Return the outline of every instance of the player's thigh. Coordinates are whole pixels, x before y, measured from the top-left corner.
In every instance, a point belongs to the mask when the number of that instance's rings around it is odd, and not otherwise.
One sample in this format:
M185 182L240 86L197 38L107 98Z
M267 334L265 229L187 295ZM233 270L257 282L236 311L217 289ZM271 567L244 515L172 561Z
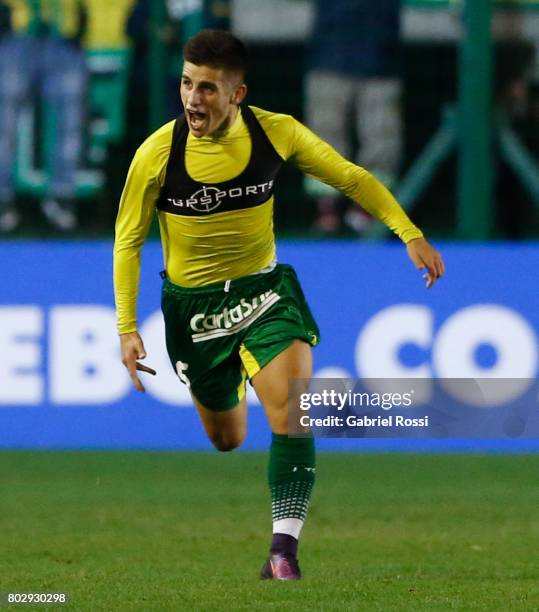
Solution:
M34 57L35 45L26 37L7 36L6 39L0 42L0 77L1 81L0 94L0 100L2 104L2 111L5 112L6 108L10 105L20 104L29 98L32 78L32 61L36 58ZM2 127L15 129L16 124L12 125L7 125Z
M272 431L279 434L287 434L289 429L288 422L289 403L298 403L300 394L307 390L309 380L312 374L312 350L310 345L302 340L296 339L285 349L275 357L252 378L252 383L263 406ZM289 393L289 383L290 379L300 379L304 381L303 386L297 383L292 386Z
M190 391L196 408L209 438L214 446L221 451L228 451L240 446L246 436L246 418L245 381L246 375L239 357L232 355L221 363L209 369L201 370L194 368L192 373L194 377L190 385ZM217 358L221 353L212 353Z
M52 102L60 105L69 112L76 112L70 108L75 107L76 111L80 112L78 107L82 107L88 83L88 73L86 56L85 51L62 41L51 41L46 44L43 59L46 69L43 82L45 96Z
M209 409L205 406L192 394L192 399L209 439L216 448L221 451L229 451L240 446L244 439L246 434L247 420L247 407L245 395L236 406L227 410L219 411Z

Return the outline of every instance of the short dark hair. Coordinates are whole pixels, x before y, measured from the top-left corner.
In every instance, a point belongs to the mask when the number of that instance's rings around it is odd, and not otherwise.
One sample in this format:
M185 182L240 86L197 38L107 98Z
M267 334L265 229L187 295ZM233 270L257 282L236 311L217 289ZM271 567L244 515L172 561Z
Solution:
M245 45L236 37L227 31L207 29L200 32L188 40L185 45L183 51L184 60L199 66L203 65L218 69L222 69L240 73L244 79L248 66L248 54Z

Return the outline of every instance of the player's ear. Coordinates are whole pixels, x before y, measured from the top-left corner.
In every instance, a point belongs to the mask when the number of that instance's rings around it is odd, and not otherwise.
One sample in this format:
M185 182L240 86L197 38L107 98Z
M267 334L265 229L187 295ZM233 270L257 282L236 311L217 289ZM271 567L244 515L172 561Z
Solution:
M239 105L245 99L247 92L247 87L245 84L241 84L241 85L237 87L231 97L230 103L235 104Z

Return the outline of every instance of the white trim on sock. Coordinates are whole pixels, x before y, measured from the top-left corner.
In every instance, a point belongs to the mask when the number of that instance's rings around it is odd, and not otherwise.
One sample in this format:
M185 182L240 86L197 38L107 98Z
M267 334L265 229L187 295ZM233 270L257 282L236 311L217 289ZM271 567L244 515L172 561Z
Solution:
M278 533L287 534L299 540L299 536L304 523L304 521L300 519L294 518L285 518L273 522L273 534Z

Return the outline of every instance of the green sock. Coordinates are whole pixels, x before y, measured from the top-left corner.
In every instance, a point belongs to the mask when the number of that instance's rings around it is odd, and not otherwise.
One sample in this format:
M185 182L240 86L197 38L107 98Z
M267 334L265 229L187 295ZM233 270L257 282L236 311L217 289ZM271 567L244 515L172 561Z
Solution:
M286 435L272 434L268 474L268 480L271 493L272 509L273 533L287 534L298 539L308 509L311 493L315 479L315 447L313 438L291 438Z

